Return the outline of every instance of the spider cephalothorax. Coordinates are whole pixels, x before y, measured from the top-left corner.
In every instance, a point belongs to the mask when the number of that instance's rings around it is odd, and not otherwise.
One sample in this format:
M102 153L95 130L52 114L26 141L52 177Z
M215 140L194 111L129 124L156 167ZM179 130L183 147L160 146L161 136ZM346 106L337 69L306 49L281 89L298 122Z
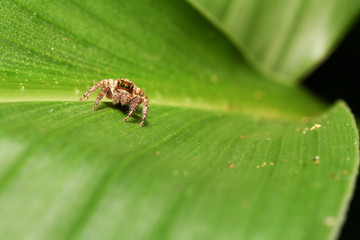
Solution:
M127 116L124 120L125 121L135 112L139 105L143 103L142 120L139 126L142 126L144 122L147 115L148 105L148 100L144 92L139 88L131 81L127 79L121 78L117 80L109 79L105 79L99 82L89 89L80 99L80 101L86 101L92 92L96 90L97 88L102 87L102 88L98 96L94 108L96 112L97 106L101 99L105 96L108 98L113 100L113 104L121 103L121 105L125 105L130 107L130 110Z
M126 91L132 94L134 85L134 83L127 79L120 79L118 80L117 81L117 89L121 89Z

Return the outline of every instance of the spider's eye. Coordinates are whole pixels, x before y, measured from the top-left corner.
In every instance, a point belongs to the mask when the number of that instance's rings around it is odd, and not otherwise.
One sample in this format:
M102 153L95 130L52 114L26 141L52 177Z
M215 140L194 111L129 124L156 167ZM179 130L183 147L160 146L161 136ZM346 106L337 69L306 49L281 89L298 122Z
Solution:
M123 87L126 85L123 83L121 83L120 86Z
M130 89L130 85L126 85L126 89Z

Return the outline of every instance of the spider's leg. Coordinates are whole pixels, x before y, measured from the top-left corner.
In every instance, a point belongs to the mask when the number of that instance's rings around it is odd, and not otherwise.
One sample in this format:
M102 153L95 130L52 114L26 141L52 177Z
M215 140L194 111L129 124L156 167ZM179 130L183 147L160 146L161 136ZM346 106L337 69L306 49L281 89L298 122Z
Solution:
M124 119L125 123L129 117L133 114L141 103L142 101L141 97L137 96L135 97L134 97L131 101L129 105L130 105L130 111L126 118Z
M146 96L144 96L143 101L143 107L142 116L142 120L140 124L140 126L143 126L146 116L147 118L148 106L148 100Z
M95 106L94 107L94 111L98 110L97 109L97 106L98 104L104 96L106 92L106 87L104 86L98 96L96 100Z
M86 101L89 97L91 93L101 86L104 85L105 81L106 81L108 80L103 80L99 82L89 89L80 99L80 101Z

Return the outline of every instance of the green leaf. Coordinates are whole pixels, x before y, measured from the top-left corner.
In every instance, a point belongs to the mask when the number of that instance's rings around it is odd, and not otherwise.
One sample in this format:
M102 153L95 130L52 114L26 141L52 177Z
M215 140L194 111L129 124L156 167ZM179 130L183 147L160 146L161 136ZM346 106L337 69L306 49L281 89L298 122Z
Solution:
M0 237L6 239L283 239L334 239L339 232L354 185L358 163L358 136L353 117L344 103L340 102L330 108L302 88L284 86L265 78L257 68L247 63L230 42L185 1L67 1L62 3L42 1L2 1L0 11L0 127ZM102 79L128 77L146 92L150 100L149 114L144 127L139 127L140 113L123 122L128 109L112 105L108 100L100 104L96 112L92 111L96 93L86 102L78 102L79 97L96 82Z
M121 121L127 114L105 102L97 112L92 111L92 103L57 102L1 103L1 126L7 126L0 129L1 149L7 149L0 159L1 167L0 203L2 237L13 239L140 239L250 239L257 237L264 239L334 239L343 220L346 206L352 191L357 169L357 136L353 119L344 105L340 104L322 115L302 122L258 119L240 113L226 113L177 107L152 106L148 124L142 128L138 127L139 117L126 124Z
M0 101L69 100L77 99L89 88L101 79L125 77L129 78L145 90L152 103L157 103L216 109L239 109L243 111L264 113L272 115L297 115L311 114L320 110L323 105L301 89L282 87L272 83L267 83L259 73L246 63L233 46L208 23L185 3L165 4L160 1L146 4L140 7L133 3L105 1L100 5L96 0L85 3L74 1L62 4L39 1L22 1L20 5L8 0L2 3L1 15L4 26L0 30L2 44L1 57ZM290 101L293 108L288 107Z
M313 0L309 1L299 0L292 1L282 0L269 1L225 0L216 1L206 0L187 0L195 6L232 40L241 52L246 55L247 59L261 69L264 74L269 75L274 79L284 83L293 84L300 81L329 55L348 29L359 16L360 12L360 1L356 0Z

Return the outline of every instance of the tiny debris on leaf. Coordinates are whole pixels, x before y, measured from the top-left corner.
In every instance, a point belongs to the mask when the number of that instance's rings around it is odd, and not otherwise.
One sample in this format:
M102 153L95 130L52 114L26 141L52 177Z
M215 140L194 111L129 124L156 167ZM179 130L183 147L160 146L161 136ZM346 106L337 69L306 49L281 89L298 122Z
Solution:
M324 223L325 225L329 227L332 227L336 225L336 218L332 216L327 216L326 218L325 216Z
M320 128L321 126L321 124L314 124L310 129L311 131L317 129L315 128Z
M229 165L229 168L234 168L234 164L232 164L230 160L229 162L228 160L227 165Z
M310 128L306 128L303 130L303 134L305 134L309 129Z
M320 158L317 154L314 159L314 163L315 165L319 165L320 163L319 157Z

